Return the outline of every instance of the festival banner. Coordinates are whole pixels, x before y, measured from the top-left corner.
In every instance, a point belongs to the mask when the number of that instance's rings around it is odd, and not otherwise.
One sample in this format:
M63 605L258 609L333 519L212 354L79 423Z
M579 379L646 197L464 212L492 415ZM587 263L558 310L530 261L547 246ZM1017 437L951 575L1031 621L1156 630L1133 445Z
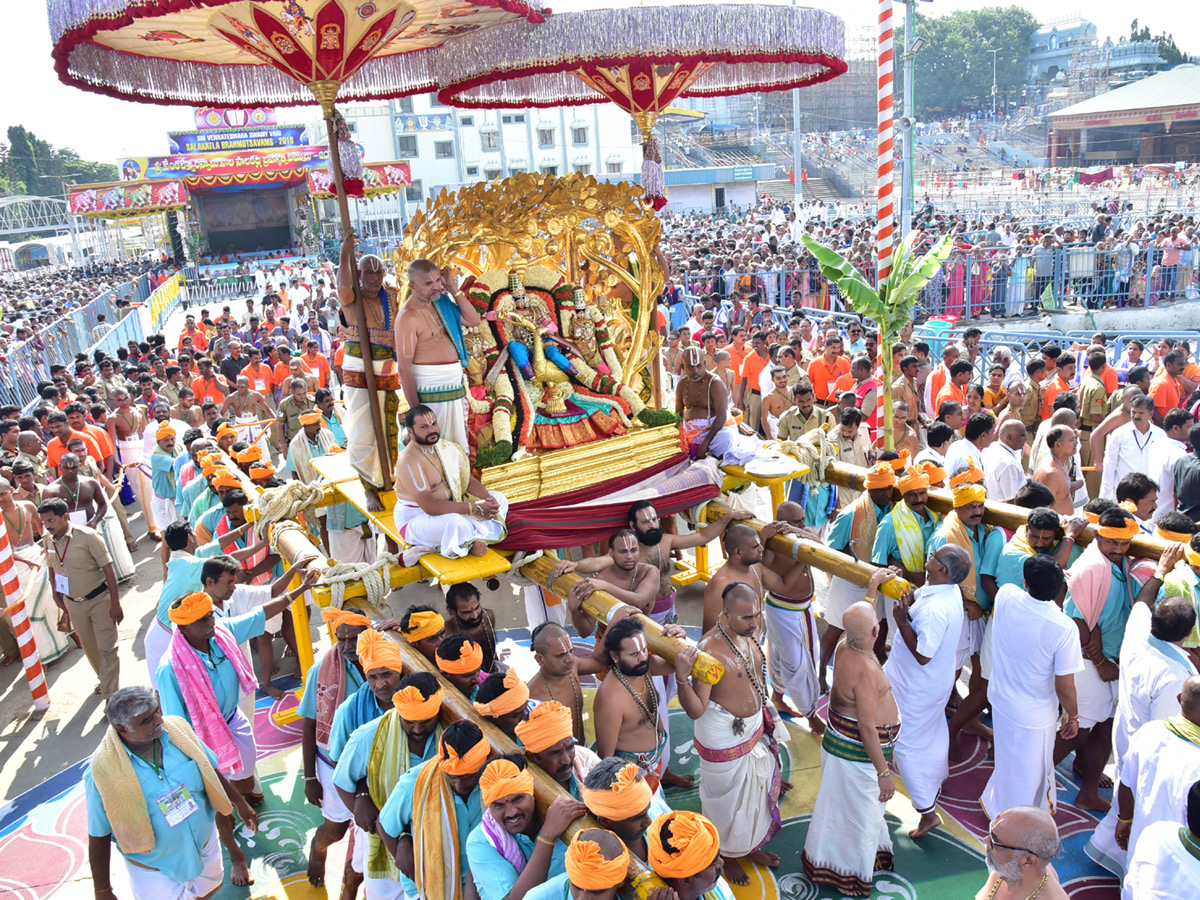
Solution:
M263 107L247 109L231 109L207 107L201 107L194 110L195 127L200 130L231 128L245 128L273 127L277 124L276 111L271 107Z
M187 191L181 179L115 182L72 186L68 196L69 209L73 215L97 218L130 218L185 208L188 202Z
M170 154L181 154L219 152L233 152L255 149L269 149L309 145L309 137L305 126L282 126L277 128L257 129L212 129L203 131L173 132L168 133Z
M398 134L423 132L444 131L453 131L453 114L404 114L396 116L395 123L395 129Z
M365 188L365 196L369 198L402 189L412 183L411 173L408 163L403 161L393 161L364 165L363 177ZM326 199L334 197L336 193L331 176L327 169L309 169L307 173L307 182L310 195L318 199Z

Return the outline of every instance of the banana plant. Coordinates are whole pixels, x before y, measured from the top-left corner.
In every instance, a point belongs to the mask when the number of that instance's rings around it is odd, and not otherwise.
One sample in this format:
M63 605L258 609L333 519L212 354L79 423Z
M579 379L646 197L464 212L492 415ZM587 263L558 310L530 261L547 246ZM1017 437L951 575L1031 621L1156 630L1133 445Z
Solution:
M911 230L894 254L891 274L876 287L841 254L806 235L801 235L801 240L816 260L824 277L829 281L835 283L853 311L872 320L878 325L880 334L880 356L885 374L883 379L884 445L887 450L894 450L893 427L891 349L897 335L905 322L909 320L924 288L940 269L954 248L951 235L943 235L921 256L915 252L916 244L926 236L921 232Z

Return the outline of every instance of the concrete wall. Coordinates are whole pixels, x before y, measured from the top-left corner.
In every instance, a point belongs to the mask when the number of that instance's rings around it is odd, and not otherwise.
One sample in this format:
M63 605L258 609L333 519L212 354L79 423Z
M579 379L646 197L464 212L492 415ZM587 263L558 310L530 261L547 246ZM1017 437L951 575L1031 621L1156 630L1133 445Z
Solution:
M725 206L746 206L754 204L757 193L757 181L737 181L712 184L672 185L667 187L668 203L667 209L676 212L684 212L697 211L710 214L715 211L713 199L716 187L723 187L725 191Z
M1051 327L1065 332L1102 330L1109 333L1161 331L1165 333L1181 331L1195 331L1200 324L1200 301L1174 301L1161 303L1149 308L1138 308L1095 310L1090 313L1070 311L1049 311L1045 314Z

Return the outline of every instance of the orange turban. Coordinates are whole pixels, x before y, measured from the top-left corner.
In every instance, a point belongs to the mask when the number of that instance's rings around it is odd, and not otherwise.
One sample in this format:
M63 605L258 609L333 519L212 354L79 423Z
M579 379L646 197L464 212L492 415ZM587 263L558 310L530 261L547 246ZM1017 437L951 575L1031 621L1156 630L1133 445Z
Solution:
M926 460L914 467L919 469L928 475L930 486L945 482L946 477L946 472L944 468L931 461Z
M905 494L911 491L923 489L927 489L930 485L930 477L921 467L913 467L898 479L897 486L901 494Z
M223 468L216 473L211 485L214 489L223 487L234 488L242 488L242 482L231 472L227 469Z
M439 651L435 656L439 670L449 674L466 674L477 671L482 668L484 657L482 649L479 645L473 642L465 642L460 649L460 658L456 660L449 660L442 657Z
M573 735L571 711L556 701L550 700L539 704L531 711L528 720L515 726L515 731L518 739L528 751L539 753Z
M570 884L582 890L591 891L604 891L620 886L625 880L629 862L629 850L622 844L622 853L613 860L606 859L595 841L580 839L578 834L565 853L565 865Z
M1137 504L1133 501L1128 499L1118 502L1118 507L1134 516L1136 516L1137 511Z
M1087 521L1094 525L1098 524L1099 520L1099 513L1089 512L1085 511L1084 515Z
M216 437L218 441L228 435L232 435L236 439L238 435L237 429L227 423L225 423L219 427L216 433Z
M440 688L428 698L424 697L420 690L415 686L410 684L394 694L392 698L393 705L400 717L411 722L424 721L434 718L439 714L444 697L444 691Z
M370 619L366 616L348 609L338 609L330 607L322 610L321 615L324 620L330 624L335 633L337 629L343 625L362 626L370 628L371 624Z
M910 452L906 449L898 451L898 458L893 460L886 461L886 464L892 468L897 474L907 468L910 456Z
M1163 530L1160 526L1155 528L1155 536L1170 542L1177 542L1186 545L1190 544L1193 536L1190 534Z
M215 454L210 451L204 451L197 455L196 460L202 465L214 460Z
M213 600L206 592L194 592L177 600L169 607L168 614L170 620L177 625L186 625L194 623L209 614L213 609Z
M249 447L235 454L236 461L240 463L250 463L262 460L263 456L263 451L261 445L254 444Z
M376 668L386 668L399 672L403 672L403 662L399 647L387 637L371 628L359 635L357 642L357 654L364 673Z
M970 483L968 484L961 484L953 488L953 502L956 509L973 502L983 502L986 498L986 491L983 485Z
M248 473L252 481L264 481L271 478L277 473L274 465L270 462L254 464Z
M1099 536L1114 540L1130 540L1140 534L1140 529L1134 518L1130 517L1125 519L1123 527L1105 526L1099 526L1097 530Z
M407 640L412 644L435 635L444 630L445 620L440 614L430 611L419 611L411 614L409 618L409 625L408 630L403 632Z
M496 759L489 763L484 770L479 782L481 798L485 807L507 796L514 794L533 794L534 783L532 773L529 769L521 770L509 759Z
M592 814L617 821L633 818L644 812L650 804L652 793L649 785L641 775L641 769L635 764L631 763L619 770L617 779L609 788L601 790L590 790L580 785L581 798Z
M306 425L320 423L323 419L322 414L318 411L315 410L303 413L298 417L301 425Z
M884 461L869 469L864 479L864 489L886 488L893 487L897 481L895 472L889 464Z
M481 716L496 718L505 715L525 706L529 700L530 694L528 687L519 676L514 668L509 668L504 677L503 684L506 690L489 703L472 703L475 709Z
M490 755L491 747L485 735L474 747L460 758L454 748L447 744L443 733L439 745L440 752L439 767L445 774L453 776L469 775L479 771Z
M687 878L697 874L712 864L720 850L719 834L712 822L700 814L684 810L679 810L657 816L647 831L648 861L655 873L665 878ZM661 838L662 825L670 823L670 844L676 849L672 852L663 846Z
M951 477L949 481L949 487L953 489L958 486L964 484L977 484L983 482L985 476L973 457L968 457L969 468Z
M202 463L201 471L202 475L206 477L212 475L220 469L226 468L209 457L207 461Z
M175 436L177 432L170 424L164 425L157 430L155 436L156 441L161 441L166 438Z

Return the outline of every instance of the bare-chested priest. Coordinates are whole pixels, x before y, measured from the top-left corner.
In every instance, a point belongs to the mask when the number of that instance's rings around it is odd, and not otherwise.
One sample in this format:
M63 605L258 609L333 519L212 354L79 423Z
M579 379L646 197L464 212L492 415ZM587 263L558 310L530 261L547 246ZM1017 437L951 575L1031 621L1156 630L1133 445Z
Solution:
M569 710L571 714L573 735L577 743L586 743L584 722L585 705L579 678L579 674L596 674L604 668L593 656L577 657L570 634L561 625L548 621L540 624L532 631L531 644L539 670L528 682L530 698L537 701L556 701Z
M466 449L442 437L437 417L429 407L419 404L408 411L405 422L409 440L397 461L395 482L397 501L394 513L395 525L406 542L412 547L429 547L449 558L484 555L489 545L503 539L507 532L504 524L508 506L506 498L498 492L490 492L472 475Z
M789 526L782 522L770 522L759 531L747 525L734 524L727 528L724 538L726 561L717 571L707 585L704 594L703 629L706 634L715 626L722 609L722 597L725 589L730 583L743 582L754 588L760 601L764 600L763 562L764 544L778 533L790 531Z
M98 480L81 474L81 460L75 453L64 453L59 462L60 478L43 489L42 500L60 499L67 503L68 509L67 515L72 524L85 526L96 529L108 510L108 501L103 488Z
M779 865L779 856L764 849L780 828L779 798L792 786L782 781L778 744L773 735L779 718L771 707L764 654L755 637L762 626L761 590L744 582L731 582L723 590L721 612L716 624L695 647L690 646L678 652L675 669L681 706L695 722L694 744L700 760L700 797L703 814L714 823L719 834L725 878L735 884L748 884L750 879L738 860L744 859L772 867ZM713 655L725 666L725 674L717 684L709 685L692 679L691 670L699 649Z
M879 630L875 602L879 586L895 574L883 568L872 575L864 601L854 602L843 616L844 636L836 650L829 708L829 724L822 738L822 775L802 858L805 874L810 880L850 896L870 896L874 871L893 869L892 843L884 812L897 787L888 765L900 730L899 712L887 677L873 652Z
M423 404L432 408L446 437L464 448L468 447L465 369L468 359L463 330L480 324L482 318L458 286L456 273L450 268L441 271L429 259L417 259L410 264L407 271L411 294L400 310L395 324L397 368L403 394L410 408Z
M703 350L694 343L683 350L680 362L684 376L676 388L676 412L682 419L684 437L693 458L701 458L710 454L725 464L741 465L753 459L757 450L757 441L739 434L729 414L729 392L723 380L705 367Z

